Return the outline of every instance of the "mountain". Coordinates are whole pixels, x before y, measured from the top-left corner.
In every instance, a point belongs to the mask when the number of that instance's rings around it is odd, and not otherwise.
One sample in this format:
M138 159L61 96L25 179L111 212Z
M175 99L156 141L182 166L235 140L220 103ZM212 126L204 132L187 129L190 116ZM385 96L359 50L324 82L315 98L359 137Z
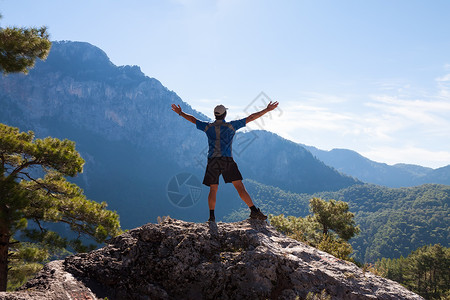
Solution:
M101 202L106 201L111 209L120 213L122 227L133 228L165 215L192 221L204 221L209 217L206 200L208 191L201 183L206 162L207 139L203 132L196 130L195 126L171 111L170 104L180 104L184 111L202 120L209 120L207 116L197 112L157 80L144 75L137 66L115 66L102 50L86 42L53 42L51 51L46 61L38 61L28 75L14 74L0 77L0 122L19 128L23 131L32 130L39 137L52 136L75 141L77 149L86 161L83 173L73 180L83 188L88 198ZM340 189L360 182L323 164L302 147L266 131L250 132L238 133L233 150L245 178L253 177L262 183L276 185L294 192L314 192ZM240 205L241 201L232 186L224 185L222 180L215 215L219 219Z
M399 284L364 271L351 263L337 259L331 255L284 236L264 221L244 221L236 223L190 223L169 218L158 224L147 224L123 234L113 239L104 247L91 252L68 257L63 261L55 261L46 265L41 273L22 287L20 291L12 293L0 293L0 299L31 299L35 300L54 299L142 299L305 299L309 293L320 295L324 289L332 300L359 299L424 299Z
M320 150L312 146L300 145L304 147L320 160L341 172L359 179L364 182L382 185L390 187L410 187L430 183L450 185L450 165L442 168L434 169L417 165L405 164L400 164L390 165L383 163L379 163L366 158L354 151L346 149L333 149L329 151Z
M433 182L439 183L440 182L448 182L445 184L450 184L450 165L435 169L429 174L428 173L427 179L428 181Z
M169 116L171 102L182 105L184 110L200 118L206 118L188 106L173 92L164 87L158 80L147 77L136 67L118 67L112 64L106 54L98 48L86 43L70 42L54 42L48 59L44 62L37 62L36 67L27 75L18 74L2 77L0 83L0 102L2 106L0 113L0 122L17 127L24 131L33 130L38 137L53 136L63 139L67 138L76 142L78 150L86 161L83 174L73 180L82 187L89 198L99 202L104 201L121 215L121 223L126 228L138 226L151 220L155 221L157 215L181 215L188 218L192 210L187 212L174 207L168 200L161 202L161 199L166 199L166 189L168 180L182 170L183 158L176 152L197 152L200 146L200 139L194 130L189 131L167 130L169 123L173 128L185 126L182 120ZM200 177L201 170L193 168L193 173Z
M450 186L433 184L428 184L414 187L392 188L370 184L356 185L334 192L323 192L311 194L298 194L284 191L278 188L247 180L245 184L250 194L254 195L254 199L261 204L261 208L266 212L275 215L283 214L289 216L304 217L309 214L309 200L315 196L327 200L332 199L349 203L350 211L355 214L355 222L361 229L361 233L350 240L356 261L373 263L377 260L383 258L394 258L405 257L415 250L425 245L440 244L446 247L450 247L450 218L447 210L450 205ZM242 207L224 218L228 221L235 221L244 218L247 210Z
M242 134L243 138L237 137L238 146L241 140L252 140L242 151L242 146L236 151L234 155L240 166L245 170L249 178L259 182L276 186L285 190L300 193L311 193L317 191L335 191L356 184L361 183L353 178L345 176L317 159L307 150L303 147L291 141L284 139L273 133L261 130L257 130Z

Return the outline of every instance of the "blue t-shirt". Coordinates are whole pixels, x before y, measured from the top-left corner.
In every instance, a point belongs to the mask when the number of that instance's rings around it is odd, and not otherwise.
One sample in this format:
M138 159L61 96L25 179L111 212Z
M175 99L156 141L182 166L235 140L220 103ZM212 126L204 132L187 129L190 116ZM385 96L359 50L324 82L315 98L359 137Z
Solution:
M232 157L232 142L236 131L241 128L246 126L246 118L243 119L227 122L224 120L217 120L212 123L196 120L196 128L205 132L208 138L209 149L208 152L208 158L217 157Z

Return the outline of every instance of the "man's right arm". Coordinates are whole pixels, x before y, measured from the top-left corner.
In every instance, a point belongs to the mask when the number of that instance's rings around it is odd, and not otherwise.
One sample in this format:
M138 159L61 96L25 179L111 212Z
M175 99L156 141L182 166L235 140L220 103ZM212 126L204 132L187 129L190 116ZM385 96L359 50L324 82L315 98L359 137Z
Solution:
M184 113L179 105L172 104L172 110L187 120L194 124L196 124L197 120L194 116Z
M257 119L264 115L266 113L273 110L278 106L278 102L277 101L275 102L270 101L266 108L258 112L252 114L246 118L246 123L248 123Z

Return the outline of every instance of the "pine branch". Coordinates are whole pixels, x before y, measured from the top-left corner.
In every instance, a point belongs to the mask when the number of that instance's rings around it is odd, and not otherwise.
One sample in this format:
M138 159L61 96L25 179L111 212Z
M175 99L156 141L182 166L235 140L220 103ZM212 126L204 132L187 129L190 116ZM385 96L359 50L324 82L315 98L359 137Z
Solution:
M48 191L46 193L46 194L55 198L56 198L56 193L53 192L49 186L44 183L41 182L36 179L32 178L28 173L24 172L19 172L19 174L25 175L29 180L34 182L38 187L35 189L27 189L31 191L36 191L40 189Z
M83 226L83 224L76 223L71 222L72 220L69 220L61 219L59 222L65 223L69 225L73 228L72 230L78 233L78 234L80 238L81 234L86 234L92 237L95 237L95 232L92 232L92 230L87 230L90 229L85 227L87 226ZM76 219L72 219L74 220L72 221L76 221Z
M23 164L22 165L17 167L9 176L12 177L16 177L16 175L24 169L32 165L40 164L41 162L37 159L36 159L32 161L28 161Z
M20 172L17 174L21 174L24 175L30 180L34 182L39 185L41 185L41 183L40 183L35 179L31 177L28 173L24 172Z
M39 219L35 218L34 220L37 224L39 228L41 231L42 232L44 232L44 230L41 225Z

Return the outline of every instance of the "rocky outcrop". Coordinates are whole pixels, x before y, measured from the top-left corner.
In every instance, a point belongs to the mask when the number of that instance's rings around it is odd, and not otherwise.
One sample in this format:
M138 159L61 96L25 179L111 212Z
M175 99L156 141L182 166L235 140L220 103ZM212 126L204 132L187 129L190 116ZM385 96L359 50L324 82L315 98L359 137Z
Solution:
M0 292L0 299L5 300L82 300L94 300L99 298L82 282L74 278L74 276L68 272L64 270L63 261L59 260L60 261L53 261L45 265L42 271L35 277L23 286L20 291L9 293Z
M162 224L148 224L130 231L111 240L107 246L89 253L71 256L62 261L49 263L40 274L24 286L19 292L0 295L0 299L99 299L107 297L109 299L305 299L309 292L318 293L324 290L334 299L423 299L395 282L364 272L354 264L340 260L326 253L284 236L265 222L248 220L236 223L220 223L216 224L192 223L167 218ZM34 293L32 298L27 298L30 293Z

